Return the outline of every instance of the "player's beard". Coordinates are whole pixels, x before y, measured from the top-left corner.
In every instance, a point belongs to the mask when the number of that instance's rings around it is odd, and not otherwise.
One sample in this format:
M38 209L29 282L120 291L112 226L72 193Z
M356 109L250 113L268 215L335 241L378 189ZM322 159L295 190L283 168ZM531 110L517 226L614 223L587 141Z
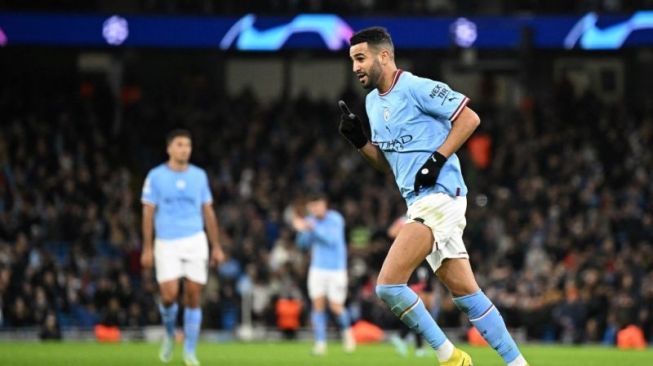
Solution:
M367 78L367 83L363 84L364 89L370 90L374 89L378 87L379 80L382 73L380 62L378 60L374 60L374 63L366 74Z
M188 165L189 164L190 156L177 156L172 158L173 162L174 160L174 164L180 167L184 167Z

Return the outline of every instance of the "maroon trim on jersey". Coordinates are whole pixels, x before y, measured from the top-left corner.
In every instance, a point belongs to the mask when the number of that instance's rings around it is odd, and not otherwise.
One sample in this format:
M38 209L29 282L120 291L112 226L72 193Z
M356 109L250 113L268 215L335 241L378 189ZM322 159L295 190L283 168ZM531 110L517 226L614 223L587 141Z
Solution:
M384 96L388 94L392 91L398 80L400 75L401 74L403 70L399 69L398 68L394 76L393 81L390 88L385 92L383 93L379 93L380 96Z
M450 119L452 122L456 120L456 119L462 111L469 101L469 99L470 98L466 97L461 102L456 110L453 114Z

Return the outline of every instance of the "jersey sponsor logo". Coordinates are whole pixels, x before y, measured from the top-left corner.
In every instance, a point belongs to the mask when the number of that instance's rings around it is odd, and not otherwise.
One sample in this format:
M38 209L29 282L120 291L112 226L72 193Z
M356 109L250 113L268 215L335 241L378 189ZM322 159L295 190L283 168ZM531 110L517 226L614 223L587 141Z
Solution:
M195 201L192 197L186 196L178 196L176 197L167 197L163 198L164 203L168 205L176 204L177 205L195 205Z
M436 84L436 85L431 91L429 95L430 98L435 99L440 99L442 100L441 104L444 104L445 100L447 102L451 102L459 98L455 95L450 95L451 90L444 86L440 84Z
M392 140L386 141L373 141L373 144L377 145L381 150L386 151L400 151L404 150L406 144L413 140L413 135L405 135L398 138Z

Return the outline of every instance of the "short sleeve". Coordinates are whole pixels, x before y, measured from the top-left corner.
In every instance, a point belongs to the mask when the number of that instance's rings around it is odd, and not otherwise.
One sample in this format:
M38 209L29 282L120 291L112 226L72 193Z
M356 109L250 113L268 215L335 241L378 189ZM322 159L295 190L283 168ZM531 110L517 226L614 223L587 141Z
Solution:
M159 202L159 195L153 182L153 174L151 170L147 176L143 185L141 199L141 203L157 206Z
M202 175L203 177L203 182L201 192L201 200L202 204L208 204L213 202L213 199L209 183L208 177L205 171Z
M453 121L457 118L469 101L469 98L462 94L451 89L447 84L440 82L420 77L411 90L412 95L416 100L422 111L437 118Z

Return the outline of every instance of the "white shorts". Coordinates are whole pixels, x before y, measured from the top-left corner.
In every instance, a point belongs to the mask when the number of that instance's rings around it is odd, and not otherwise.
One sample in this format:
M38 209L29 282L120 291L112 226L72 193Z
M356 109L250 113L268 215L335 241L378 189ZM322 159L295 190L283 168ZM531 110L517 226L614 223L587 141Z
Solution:
M188 237L170 240L162 239L156 239L154 245L155 270L157 282L160 283L185 277L187 279L200 284L206 284L208 275L208 241L205 233L203 231Z
M326 296L327 300L330 302L338 304L344 304L346 299L348 282L347 274L346 270L327 270L310 268L308 274L308 287L309 297L313 299Z
M462 196L454 197L441 193L434 193L426 196L413 203L408 209L407 214L408 219L406 223L415 222L420 222L429 227L433 234L434 240L432 252L425 258L434 272L438 270L444 259L451 258L469 258L468 254L463 241L463 232L466 225L465 213L467 204L466 197Z

